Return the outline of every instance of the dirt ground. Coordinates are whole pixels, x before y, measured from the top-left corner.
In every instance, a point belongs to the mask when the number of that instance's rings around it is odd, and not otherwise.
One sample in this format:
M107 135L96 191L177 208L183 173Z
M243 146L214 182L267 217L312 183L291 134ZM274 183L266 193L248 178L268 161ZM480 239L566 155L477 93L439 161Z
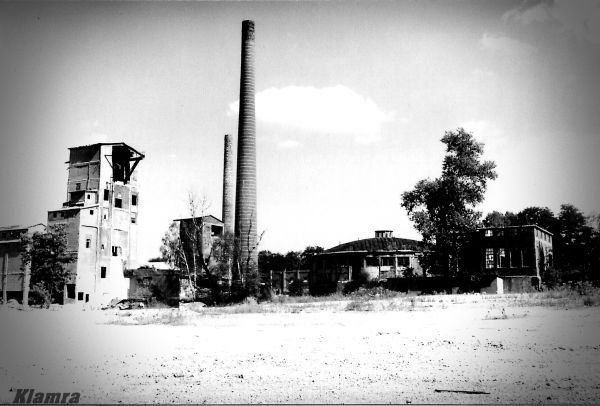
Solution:
M381 403L600 403L600 307L583 307L572 309L532 306L504 307L501 302L453 303L446 297L441 305L405 310L345 311L343 302L320 309L239 314L209 314L184 308L180 310L97 311L64 308L58 311L0 309L2 338L0 342L0 402L13 402L16 388L29 388L45 392L80 392L83 403ZM173 315L172 322L166 324L124 325L128 320L157 316ZM459 391L477 391L485 394L473 394Z

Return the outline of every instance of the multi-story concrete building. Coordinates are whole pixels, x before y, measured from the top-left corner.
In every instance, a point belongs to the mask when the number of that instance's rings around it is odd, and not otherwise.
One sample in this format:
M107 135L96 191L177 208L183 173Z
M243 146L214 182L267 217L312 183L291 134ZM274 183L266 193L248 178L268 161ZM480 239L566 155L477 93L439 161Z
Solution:
M76 255L76 260L70 265L71 277L65 289L64 303L89 302L96 304L106 303L114 298L126 298L129 281L123 275L124 268L137 268L137 241L138 211L140 202L136 171L137 164L144 158L143 154L124 143L100 143L91 145L70 148L66 199L61 209L48 211L48 225L59 224L66 224L68 250Z
M24 234L32 234L35 232L43 232L46 227L42 224L37 224L32 226L16 226L0 227L0 257L2 277L0 288L2 292L2 300L5 304L7 300L14 299L22 303L27 301L29 286L29 275L28 270L22 262L21 243L21 236Z

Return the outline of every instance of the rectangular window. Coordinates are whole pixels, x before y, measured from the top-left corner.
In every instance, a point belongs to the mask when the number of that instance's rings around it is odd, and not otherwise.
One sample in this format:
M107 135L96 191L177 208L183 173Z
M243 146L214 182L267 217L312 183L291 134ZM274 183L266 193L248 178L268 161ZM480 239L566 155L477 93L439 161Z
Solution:
M81 183L76 183L76 191L82 190L81 189Z
M376 257L375 257L369 256L371 257L366 257L366 265L369 266L379 266L379 259Z
M103 199L104 201L108 201L109 199L109 191L108 189L104 189L103 194Z
M490 269L494 268L494 249L492 248L486 248L485 255L485 265L486 269Z
M86 303L89 302L89 294L85 294L85 301Z
M87 194L87 198L88 200L92 197L91 196L90 194Z
M499 269L500 268L506 268L508 267L508 263L506 254L506 250L503 248L499 248L498 251L498 261L497 261Z
M70 299L75 299L75 284L68 284L66 285L67 289L67 298Z
M131 203L133 206L137 206L137 195L133 194L135 195L132 195L132 198Z
M77 296L77 300L80 301L84 300L83 299L84 293L82 292L78 292Z
M121 255L121 247L117 246L113 246L112 249L112 256L117 256Z
M94 210L90 210L90 215L93 215L94 214Z
M488 229L489 230L485 230L485 237L489 237L493 236L493 231Z
M106 278L106 267L102 266L101 269L101 278Z
M510 266L513 268L518 268L522 267L522 253L521 249L513 248L509 250L510 256Z
M131 223L134 224L136 223L136 219L133 215L131 218Z
M90 248L91 244L91 237L86 237L86 241L85 246L86 248Z
M54 212L53 214L53 218L56 218L57 216L57 212Z
M382 257L381 260L381 265L384 266L394 266L394 258L392 257Z
M115 204L114 204L116 208L122 208L122 199L118 198L115 198Z
M410 261L409 257L399 257L397 258L398 262L398 266L409 267Z

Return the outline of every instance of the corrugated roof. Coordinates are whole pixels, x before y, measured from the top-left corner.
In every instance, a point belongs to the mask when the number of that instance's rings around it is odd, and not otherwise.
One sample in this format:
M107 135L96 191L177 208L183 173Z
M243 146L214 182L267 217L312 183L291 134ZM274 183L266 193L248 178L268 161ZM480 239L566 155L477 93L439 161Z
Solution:
M423 250L423 246L422 242L414 240L394 237L377 237L358 240L341 244L325 251L325 253L362 251L364 252L391 251L406 250L421 251Z

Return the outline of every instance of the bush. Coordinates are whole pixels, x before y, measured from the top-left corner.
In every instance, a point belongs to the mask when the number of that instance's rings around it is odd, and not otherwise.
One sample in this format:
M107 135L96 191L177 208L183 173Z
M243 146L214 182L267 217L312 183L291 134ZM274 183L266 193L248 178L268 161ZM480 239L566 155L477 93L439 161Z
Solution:
M38 306L45 308L49 308L49 307L52 302L52 296L49 290L41 283L38 283L31 287L29 294L29 305Z
M303 294L303 281L299 279L294 278L290 283L289 287L288 288L288 292L290 296L302 296Z

